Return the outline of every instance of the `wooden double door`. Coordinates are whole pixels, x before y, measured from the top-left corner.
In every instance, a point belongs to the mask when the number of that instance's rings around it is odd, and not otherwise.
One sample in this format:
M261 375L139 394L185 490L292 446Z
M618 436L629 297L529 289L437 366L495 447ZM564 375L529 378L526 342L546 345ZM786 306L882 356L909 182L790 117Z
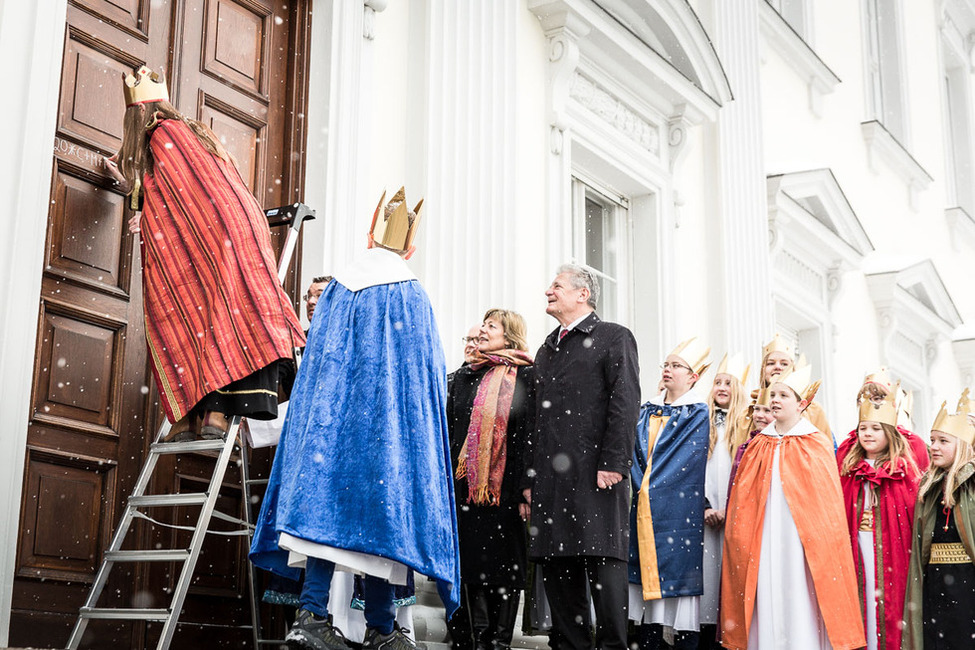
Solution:
M146 455L148 445L162 417L147 362L138 240L125 227L131 214L125 199L104 169L103 161L120 147L124 106L120 75L144 63L166 72L173 103L185 114L209 124L236 158L244 180L266 208L302 199L310 0L69 0L56 135L53 149L47 237L42 282L10 635L11 646L63 648ZM250 639L246 571L246 537L210 536L204 549L173 647L242 647ZM176 564L115 570L100 605L165 607L179 571ZM85 648L151 648L158 624L95 622L90 625ZM198 491L211 472L212 458L193 457L159 462L153 492ZM135 532L144 549L186 546L190 532L141 521ZM235 469L231 467L217 508L232 514L243 507ZM197 510L159 516L162 524L192 524ZM268 468L267 455L254 459L256 471ZM279 248L284 233L274 233ZM289 291L296 296L293 274Z

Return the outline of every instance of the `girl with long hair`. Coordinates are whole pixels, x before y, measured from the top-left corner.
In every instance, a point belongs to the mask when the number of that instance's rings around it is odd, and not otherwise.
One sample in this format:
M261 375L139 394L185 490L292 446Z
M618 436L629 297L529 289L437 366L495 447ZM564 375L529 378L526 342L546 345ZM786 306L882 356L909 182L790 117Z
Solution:
M860 400L858 428L843 443L837 453L847 521L857 576L868 650L898 650L901 646L901 623L911 544L911 529L920 478L928 463L927 453L918 458L908 438L914 436L896 427L898 411L895 391L888 391L878 403L865 396Z
M717 369L708 401L709 406L710 436L705 478L704 553L703 591L700 609L701 631L701 646L718 648L716 637L725 513L732 462L738 449L749 437L748 423L744 416L748 406L748 397L744 385L750 368L744 362L744 356L740 353L733 355L725 355Z
M975 509L975 426L972 421L973 405L965 389L955 415L948 415L943 404L932 426L931 437L931 467L922 479L915 513L904 617L903 647L907 650L952 650L971 649L975 643Z
M262 210L221 141L206 125L181 114L170 102L164 79L144 66L125 78L124 90L126 103L121 147L113 160L106 161L110 171L129 185L130 208L136 211L129 228L141 234L143 298L149 356L165 413L173 425L170 437L178 440L225 435L231 414L267 420L276 417L280 379L293 375L293 348L304 344L304 335L294 309L279 283L268 224Z
M764 346L762 359L760 365L760 372L759 389L769 388L774 376L797 370L806 365L805 357L801 355L798 361L794 356L793 348L777 333L770 342ZM803 417L809 421L821 432L832 438L832 432L823 409L817 402L810 402L803 411Z

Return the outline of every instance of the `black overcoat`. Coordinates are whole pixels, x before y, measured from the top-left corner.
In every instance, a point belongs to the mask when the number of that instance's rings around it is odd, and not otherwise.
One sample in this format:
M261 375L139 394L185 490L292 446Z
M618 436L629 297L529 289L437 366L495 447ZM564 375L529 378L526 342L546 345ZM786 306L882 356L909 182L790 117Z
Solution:
M633 333L621 325L602 321L593 313L558 341L559 327L548 336L536 355L536 424L526 456L526 474L522 485L532 488L529 556L535 559L557 556L598 556L626 560L628 552L630 492L628 477L633 453L640 400L638 353ZM618 472L625 478L609 489L597 490L596 475L599 470Z
M532 366L519 366L506 431L506 460L499 505L478 505L468 502L468 483L466 478L455 479L455 489L462 581L466 584L504 585L519 590L524 588L527 550L526 527L519 514L519 504L523 502L520 481L523 474L526 440L534 428L535 410L535 389L534 370ZM456 371L448 391L447 418L451 441L452 466L456 469L460 453L467 437L477 391L491 366L474 369L466 365Z

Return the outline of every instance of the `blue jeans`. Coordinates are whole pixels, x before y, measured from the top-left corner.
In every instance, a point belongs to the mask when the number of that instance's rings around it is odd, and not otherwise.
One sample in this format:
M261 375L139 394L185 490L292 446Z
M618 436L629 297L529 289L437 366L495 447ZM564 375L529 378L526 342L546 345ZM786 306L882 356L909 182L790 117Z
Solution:
M376 629L383 634L392 633L395 617L394 594L394 586L387 581L371 576L365 576L363 582L365 609L364 613L367 626ZM327 617L330 585L335 568L334 563L316 558L308 557L300 601L300 607L307 610L320 617Z

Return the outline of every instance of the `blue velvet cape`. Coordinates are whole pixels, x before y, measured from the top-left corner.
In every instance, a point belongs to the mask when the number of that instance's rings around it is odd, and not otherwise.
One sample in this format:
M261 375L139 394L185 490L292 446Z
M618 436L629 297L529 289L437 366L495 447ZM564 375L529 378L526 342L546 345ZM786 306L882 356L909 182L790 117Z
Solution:
M287 565L288 553L277 546L281 531L311 542L392 559L434 579L449 616L458 606L460 577L457 529L446 416L446 375L444 354L429 299L417 280L372 286L353 292L335 280L326 287L317 305L249 555L256 566L296 579L300 571Z
M636 517L639 491L647 465L648 426L651 417L670 417L659 433L653 451L648 492L662 598L703 594L703 536L705 495L704 488L710 429L708 405L699 402L678 406L658 405L648 402L641 406L631 474L633 500L630 515L630 541L629 582L641 584Z

